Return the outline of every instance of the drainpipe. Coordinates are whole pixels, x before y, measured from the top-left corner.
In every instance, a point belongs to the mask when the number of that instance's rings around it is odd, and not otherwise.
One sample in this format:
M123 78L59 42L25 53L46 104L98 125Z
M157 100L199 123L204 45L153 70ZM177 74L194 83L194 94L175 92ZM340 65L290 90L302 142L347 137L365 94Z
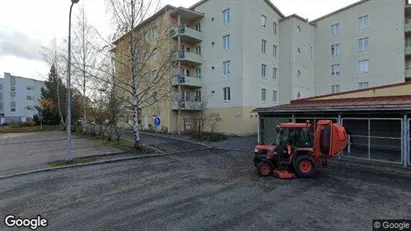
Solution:
M402 147L403 151L402 152L404 162L402 166L407 167L410 156L409 157L410 151L410 138L409 136L410 132L409 130L407 114L404 115L404 116L402 140L404 140Z
M341 114L338 114L338 116L337 123L341 125L342 124L341 121ZM338 155L338 159L341 159L341 152L339 152Z

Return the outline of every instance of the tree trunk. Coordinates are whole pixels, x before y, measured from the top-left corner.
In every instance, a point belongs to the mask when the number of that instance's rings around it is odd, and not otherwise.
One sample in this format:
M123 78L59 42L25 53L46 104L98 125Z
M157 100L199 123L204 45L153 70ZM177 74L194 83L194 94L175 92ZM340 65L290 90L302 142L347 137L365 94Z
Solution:
M138 148L140 145L140 136L139 132L138 115L138 103L137 96L137 92L135 89L134 93L133 106L133 123L134 141L134 148Z
M60 118L60 123L63 128L65 127L65 124L61 109L60 91L60 79L58 79L57 84L57 89L56 87L57 92L58 108L58 110Z

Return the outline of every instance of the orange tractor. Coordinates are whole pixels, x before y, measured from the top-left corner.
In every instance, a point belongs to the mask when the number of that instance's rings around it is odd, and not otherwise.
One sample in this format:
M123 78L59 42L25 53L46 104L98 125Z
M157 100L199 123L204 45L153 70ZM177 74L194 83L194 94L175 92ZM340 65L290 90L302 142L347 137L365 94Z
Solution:
M327 159L334 157L340 152L344 150L348 143L348 137L344 127L329 120L319 120L317 126L313 142L310 132L311 125L309 121L305 123L282 123L277 125L277 138L272 144L266 145L257 145L255 148L254 165L257 169L259 174L263 176L273 175L279 178L286 179L292 178L296 176L304 178L309 178L315 176L318 168L327 166Z

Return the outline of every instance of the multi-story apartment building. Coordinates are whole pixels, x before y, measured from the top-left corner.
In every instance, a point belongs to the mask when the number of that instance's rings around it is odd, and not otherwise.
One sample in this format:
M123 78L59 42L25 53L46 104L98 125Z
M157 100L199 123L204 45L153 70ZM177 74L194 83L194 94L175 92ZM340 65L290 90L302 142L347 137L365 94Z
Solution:
M149 124L153 115L160 115L170 131L184 130L183 121L189 113L202 109L199 105L200 98L207 100L207 112L218 112L223 120L218 127L220 132L243 134L256 132L257 126L257 117L249 112L255 107L268 107L289 102L296 99L402 82L411 78L411 32L411 9L406 0L363 0L312 21L295 14L287 17L269 0L258 1L246 0L235 1L203 0L188 8L167 6L145 22L145 26L155 24L158 17L172 28L168 42L169 49L178 48L179 52L174 64L175 71L169 73L173 94L179 95L179 102L172 96L166 100L169 107L161 107L161 113L154 113L149 110L143 111L143 124ZM119 38L115 43L118 47L124 39Z
M31 118L38 113L35 107L39 104L39 100L41 95L41 88L45 86L45 82L33 79L25 78L17 76L12 75L9 73L4 73L4 78L0 79L0 124L4 123L15 122L24 122L27 118Z

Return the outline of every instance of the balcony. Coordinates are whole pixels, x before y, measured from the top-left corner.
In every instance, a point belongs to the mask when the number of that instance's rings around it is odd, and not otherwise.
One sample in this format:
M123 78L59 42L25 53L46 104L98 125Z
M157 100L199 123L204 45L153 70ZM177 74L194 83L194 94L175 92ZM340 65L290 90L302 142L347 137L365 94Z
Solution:
M405 72L405 80L408 81L406 80L411 80L411 69L406 69Z
M176 87L181 86L196 88L201 88L201 78L187 76L179 74L173 74L172 79L172 86Z
M191 101L182 101L180 102L176 100L175 99L172 103L172 109L175 110L181 110L196 111L200 111L202 110L202 106L201 102Z
M411 21L406 21L404 30L406 34L407 33L411 33Z
M170 31L170 34L173 39L177 39L179 35L180 37L181 42L188 43L198 43L202 41L202 33L198 31L192 29L186 26L175 26L177 27L173 27Z
M411 57L411 46L406 46L405 49L405 57Z
M186 65L184 64L198 66L202 64L202 56L198 54L190 52L184 51L178 51L180 52L176 52L175 55L174 59L175 61L179 61L182 63L180 64Z

